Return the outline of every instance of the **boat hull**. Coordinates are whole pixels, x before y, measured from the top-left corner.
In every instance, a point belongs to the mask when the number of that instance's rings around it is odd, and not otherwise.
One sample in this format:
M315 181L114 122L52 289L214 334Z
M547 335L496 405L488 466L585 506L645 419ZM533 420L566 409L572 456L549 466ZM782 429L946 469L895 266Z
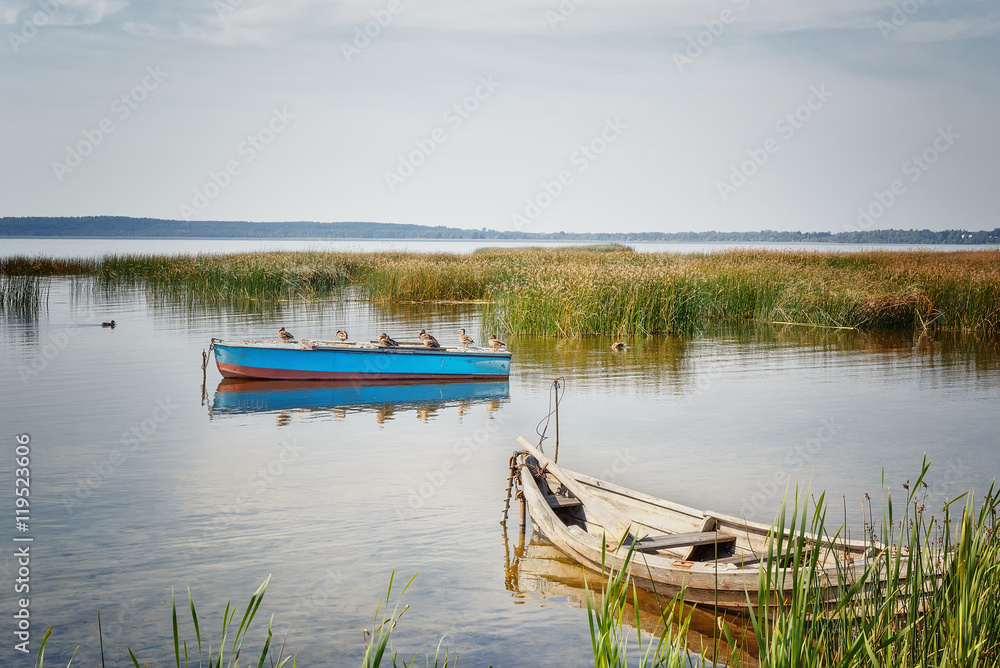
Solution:
M614 507L625 519L624 523L637 534L644 532L670 534L702 531L711 524L712 531L733 536L739 551L766 556L771 527L718 513L690 508L571 471L563 470L523 439L518 440L527 451L519 454L521 488L534 530L582 565L608 575L625 567L628 550L624 547L615 548L614 531L601 526L597 518L600 507ZM673 596L682 592L685 603L698 603L738 611L757 604L761 580L759 563L740 566L713 560L691 560L681 552L662 551L639 554L628 563L629 574L637 586L660 595ZM863 574L870 563L866 542L842 540L837 545L844 550L838 565L819 566L816 576L826 598L835 599L837 584L850 584ZM584 496L584 504L557 511L535 477L542 474L556 476L561 484L572 483ZM768 598L769 606L789 600L794 578L788 577L772 583ZM789 568L776 568L775 573L789 573ZM809 543L816 544L814 539L802 536Z
M325 380L338 381L397 380L506 380L510 371L510 353L478 350L465 351L453 349L377 348L347 344L306 348L297 343L281 344L256 344L213 342L218 371L226 378L281 380Z

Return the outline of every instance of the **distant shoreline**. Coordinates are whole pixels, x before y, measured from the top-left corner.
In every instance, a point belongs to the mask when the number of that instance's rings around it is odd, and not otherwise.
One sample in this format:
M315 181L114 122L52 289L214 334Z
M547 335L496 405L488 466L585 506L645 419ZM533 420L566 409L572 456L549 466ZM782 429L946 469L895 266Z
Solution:
M269 242L273 241L324 242L381 242L434 243L488 241L529 244L574 242L584 244L606 244L608 240L588 239L577 239L570 235L562 238L523 239L458 237L438 238L426 237L275 237L221 236L112 236L90 235L83 236L57 235L0 235L0 243L3 239L20 240L127 240L150 241L164 240L177 241L189 240L194 241L252 241ZM740 244L771 245L777 244L798 245L828 244L832 246L847 244L881 246L912 246L965 245L971 248L1000 246L1000 241L988 242L969 242L959 243L948 241L883 241L861 242L856 241L811 239L790 241L740 240L686 240L624 240L612 242L623 244L652 244L728 245L736 243Z
M1000 229L975 231L963 230L903 230L889 229L848 231L835 233L764 230L749 232L695 232L547 233L458 228L397 223L351 222L313 222L185 221L115 216L91 216L83 217L0 217L0 238L21 239L116 239L233 240L354 241L488 241L634 243L761 243L884 244L927 245L949 244L960 245L1000 245Z

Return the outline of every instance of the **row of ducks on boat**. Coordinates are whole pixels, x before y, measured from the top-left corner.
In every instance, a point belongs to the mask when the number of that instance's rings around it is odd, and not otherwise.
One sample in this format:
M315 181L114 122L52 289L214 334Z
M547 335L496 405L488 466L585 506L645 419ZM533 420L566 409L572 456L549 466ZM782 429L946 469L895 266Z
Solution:
M434 336L421 329L417 336L426 348L441 348L440 344ZM378 338L377 343L379 347L390 348L399 347L399 344L383 332ZM459 340L464 349L476 343L471 336L467 335L465 329L459 329ZM507 346L504 342L491 335L488 340L489 346L494 350L498 350ZM278 331L278 335L282 341L288 342L296 340L294 336L282 326ZM349 338L345 330L340 330L335 334L340 341L346 342Z

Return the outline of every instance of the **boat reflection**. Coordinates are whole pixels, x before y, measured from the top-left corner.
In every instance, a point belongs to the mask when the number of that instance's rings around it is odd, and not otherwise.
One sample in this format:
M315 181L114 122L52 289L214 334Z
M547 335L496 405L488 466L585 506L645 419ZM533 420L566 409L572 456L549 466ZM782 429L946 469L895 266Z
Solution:
M601 575L581 566L540 535L532 533L526 546L524 533L519 533L517 546L512 547L508 541L505 527L502 533L506 544L505 587L512 593L516 604L550 604L549 598L564 598L570 607L585 609L588 586L596 604L600 604ZM686 638L688 651L705 656L709 661L722 665L759 666L758 652L749 618L732 612L720 611L716 614L710 607L682 605L638 588L632 592L638 599L639 622L643 632L658 635L663 631L663 615L670 615L670 606L674 605L674 619L681 619L691 615ZM633 596L629 596L625 619L632 619ZM737 648L732 648L728 635Z
M223 379L216 389L210 410L210 417L256 413L277 413L279 426L289 425L295 412L306 412L341 420L351 413L375 413L377 423L383 423L399 413L412 411L424 422L434 419L442 408L456 407L460 420L473 405L486 405L488 412L497 411L509 398L509 382L401 383L397 381L367 381L362 384L356 381L284 381Z

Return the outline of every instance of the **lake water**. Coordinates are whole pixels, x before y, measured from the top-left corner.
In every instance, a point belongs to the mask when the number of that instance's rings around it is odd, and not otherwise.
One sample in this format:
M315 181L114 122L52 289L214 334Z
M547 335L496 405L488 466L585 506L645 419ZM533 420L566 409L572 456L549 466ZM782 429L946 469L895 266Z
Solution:
M9 521L7 539L31 536L31 647L54 625L46 660L63 667L78 644L77 665L98 665L97 609L101 611L107 664L128 665L127 645L152 666L170 663L170 588L184 604L190 586L203 626L216 636L227 599L243 606L260 582L272 575L256 629L274 612L274 627L303 666L358 665L376 605L395 569L397 586L419 572L404 599L410 606L393 635L400 655L432 654L441 635L464 666L563 666L592 662L587 618L579 598L544 565L536 547L525 574L510 573L500 517L510 455L520 434L536 442L535 426L548 412L551 381L562 376L560 464L661 497L769 522L789 481L827 491L836 511L846 503L849 524L858 532L863 494L881 499L881 477L895 490L918 474L923 455L932 459L928 506L1000 475L1000 358L996 346L967 340L793 328L756 328L707 334L695 339L664 337L634 340L623 354L610 351L611 339L515 338L507 341L514 355L510 383L359 390L356 396L308 386L249 388L224 384L212 364L203 388L201 354L212 338L269 338L282 325L301 338L330 338L342 327L359 340L384 332L407 339L424 327L445 343L455 343L459 326L483 341L475 306L380 307L357 301L288 302L257 313L212 308L184 310L136 291L109 298L90 292L85 281L53 279L46 311L31 322L0 315L0 407L5 441L0 485L12 491L16 434L31 435L31 529L20 534ZM16 560L10 548L0 559L4 615L15 609ZM0 665L30 666L34 658L14 653L10 632L0 650ZM120 324L113 331L98 324L113 318Z
M392 251L470 253L482 247L524 247L528 246L557 247L579 245L583 242L476 240L448 241L411 239L369 240L327 240L305 239L272 240L252 239L194 239L0 238L0 257L41 255L63 258L86 258L112 254L221 254L239 252L280 251ZM760 248L836 252L855 252L865 250L917 250L944 251L997 249L997 245L933 245L805 243L770 244L764 243L721 243L633 243L628 245L640 252L709 253L735 248Z

